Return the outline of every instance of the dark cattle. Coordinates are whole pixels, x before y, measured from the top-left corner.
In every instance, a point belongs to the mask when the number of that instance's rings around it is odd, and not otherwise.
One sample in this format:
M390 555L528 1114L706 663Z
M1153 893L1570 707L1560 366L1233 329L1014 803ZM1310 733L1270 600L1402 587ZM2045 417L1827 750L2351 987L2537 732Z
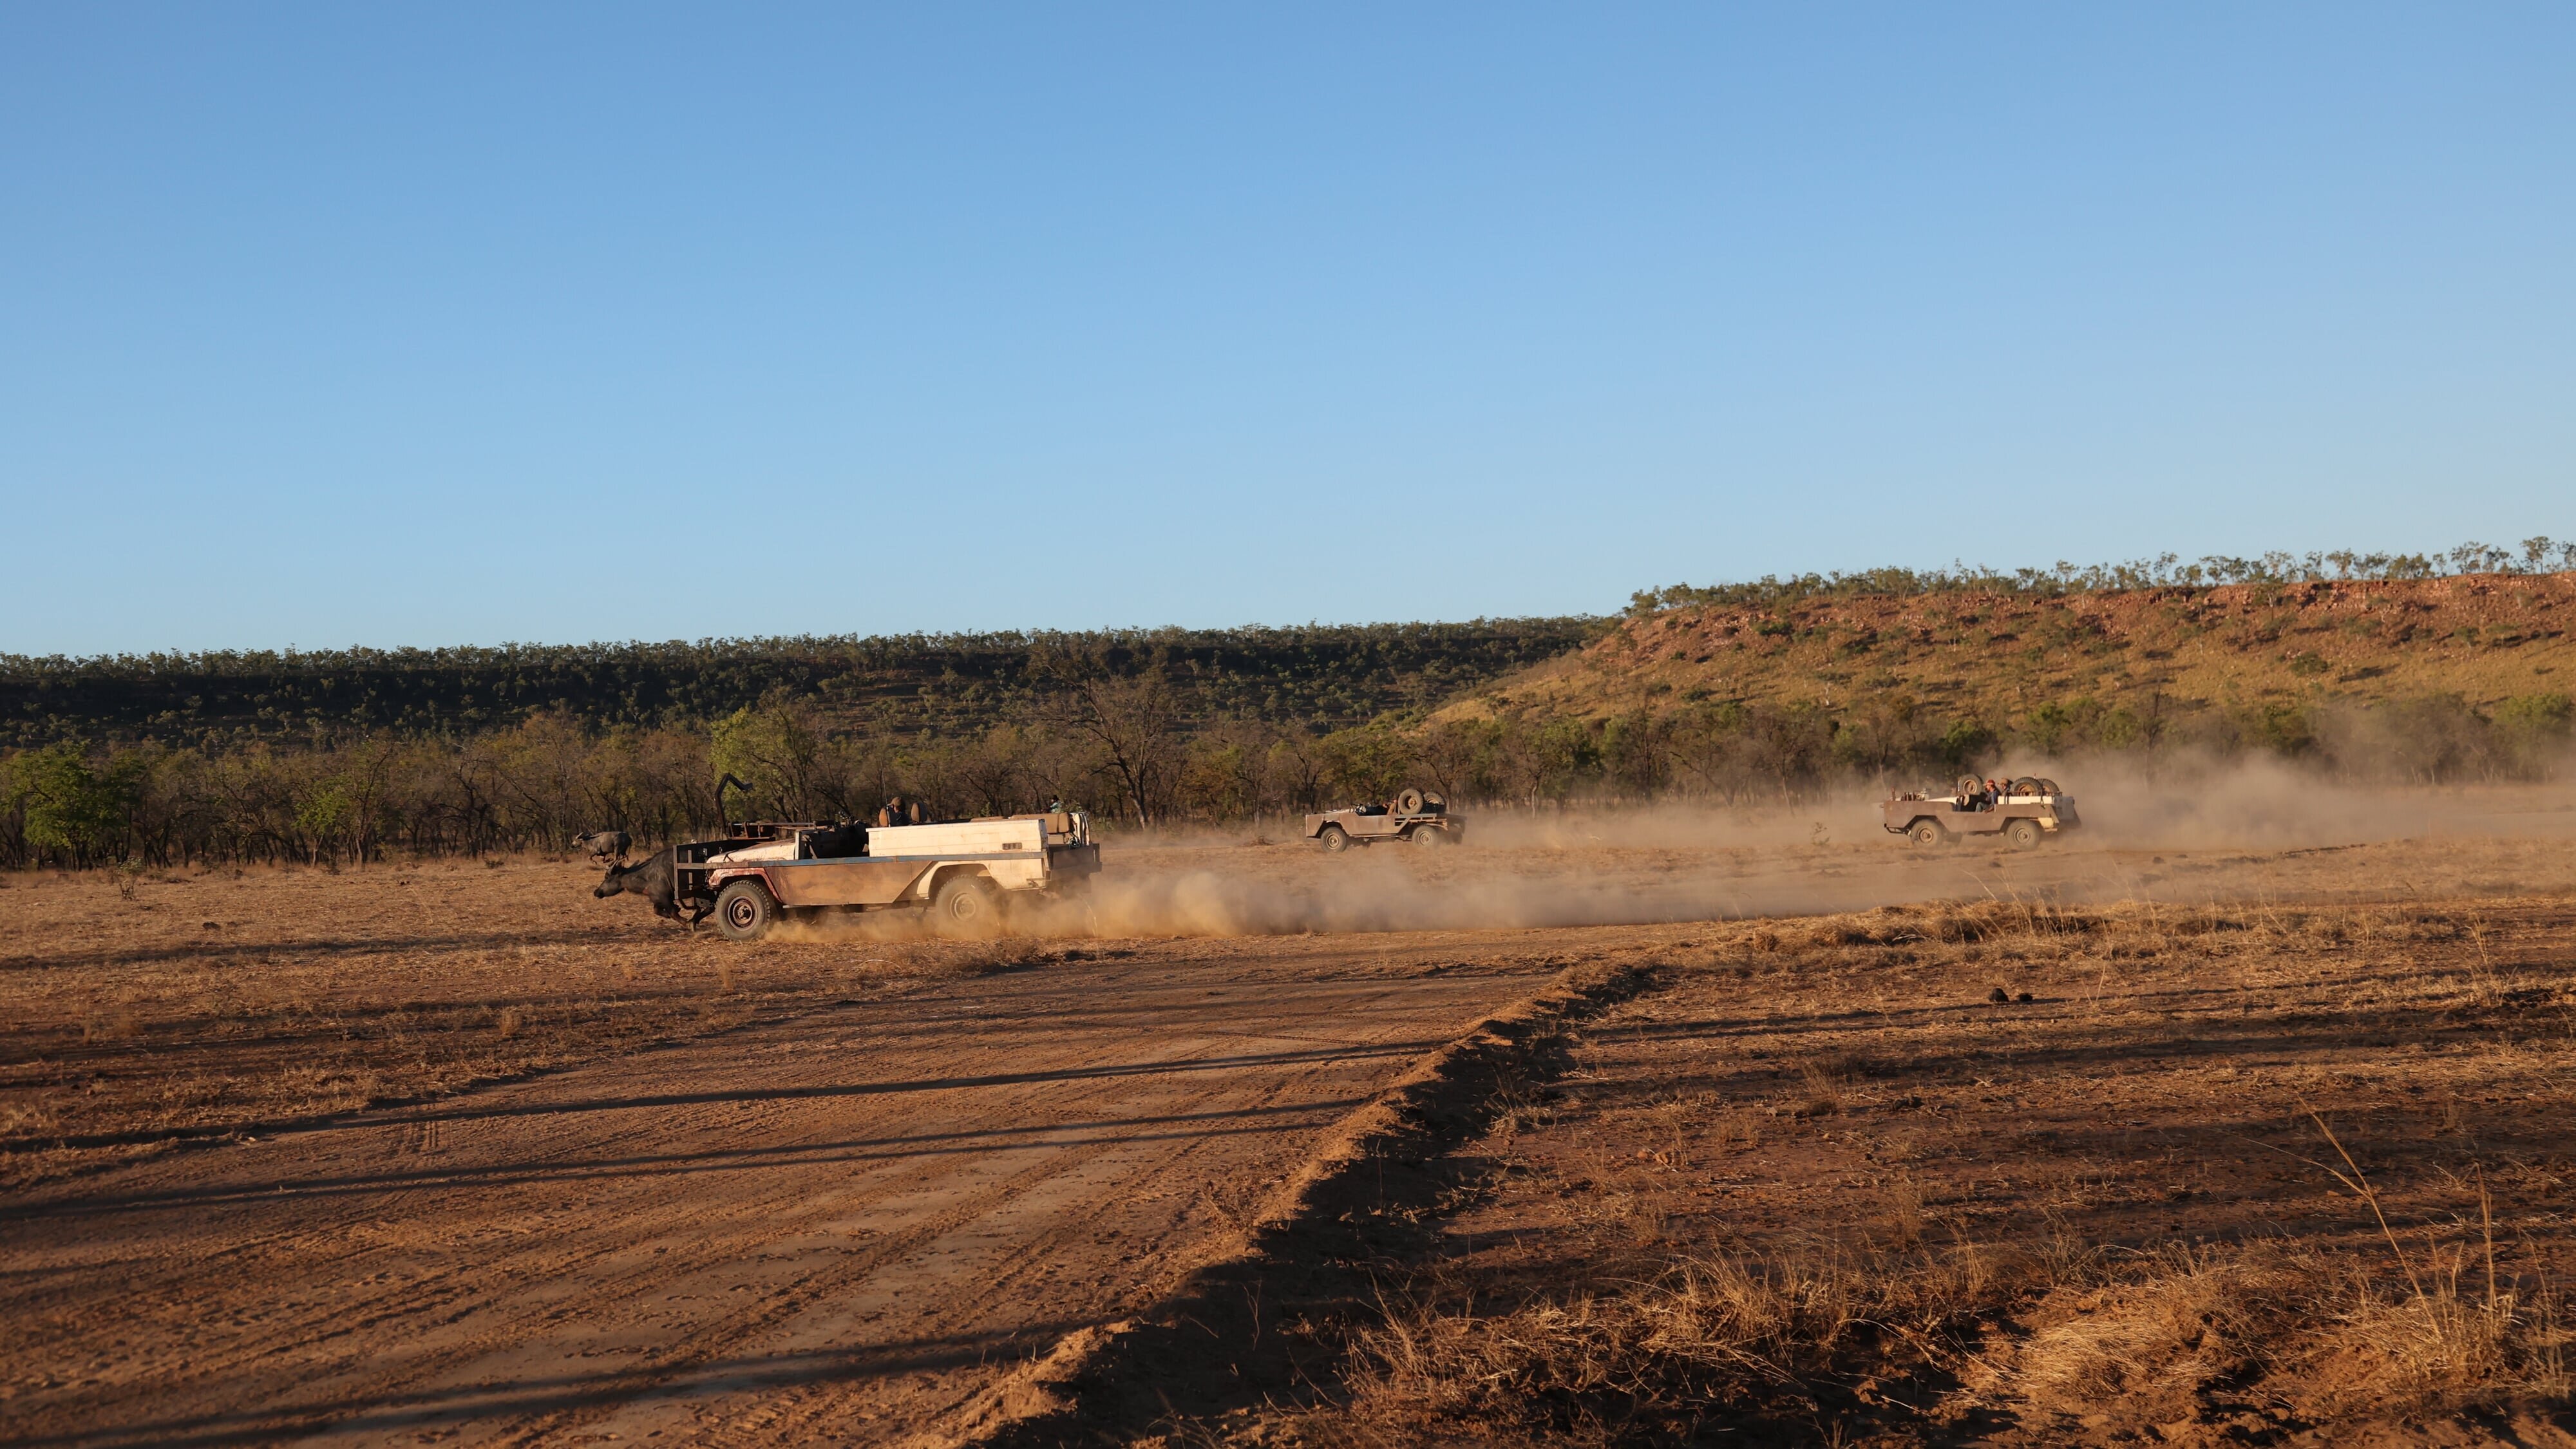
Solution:
M674 850L666 848L633 865L612 865L594 891L594 897L602 899L623 893L642 896L650 903L655 914L663 919L678 920L683 918L676 902L676 876ZM692 928L705 916L702 908L685 919Z
M586 852L596 861L604 862L612 860L622 862L631 845L631 836L624 830L608 830L574 836L572 843L573 848Z

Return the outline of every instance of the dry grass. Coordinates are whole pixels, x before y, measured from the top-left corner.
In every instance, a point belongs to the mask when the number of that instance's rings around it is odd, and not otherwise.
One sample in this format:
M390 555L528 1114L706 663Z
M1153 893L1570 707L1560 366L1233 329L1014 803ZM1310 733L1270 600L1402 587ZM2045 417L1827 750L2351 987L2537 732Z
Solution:
M1670 964L1675 984L1598 1024L1556 1101L1515 1111L1487 1142L1483 1197L1452 1222L1444 1254L1387 1268L1384 1311L1354 1335L1341 1378L1316 1405L1262 1416L1235 1437L1300 1443L1695 1442L1712 1434L1814 1443L2243 1443L2440 1418L2455 1442L2480 1442L2481 1417L2564 1413L2571 1320L2559 1287L2576 1257L2566 1071L2576 993L2561 952L2576 902L2551 898L2368 906L2064 907L2017 901L1881 910L1803 923L1720 928ZM1996 980L2032 1000L1991 1003Z

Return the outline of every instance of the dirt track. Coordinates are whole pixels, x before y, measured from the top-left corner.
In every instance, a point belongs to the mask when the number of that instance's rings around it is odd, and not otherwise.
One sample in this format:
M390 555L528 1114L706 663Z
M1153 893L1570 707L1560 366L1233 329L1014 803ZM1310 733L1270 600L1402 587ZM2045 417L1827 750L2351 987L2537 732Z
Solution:
M1546 965L1464 968L1419 937L1401 958L1319 938L1150 948L1135 957L952 981L812 1011L420 1108L374 1113L249 1143L185 1151L23 1195L3 1218L9 1268L0 1299L14 1341L0 1436L23 1443L496 1442L532 1437L710 1443L896 1439L955 1410L1003 1366L1042 1351L1064 1331L1148 1305L1300 1159L1315 1137L1422 1054L1546 976Z
M1336 1122L1434 1048L1575 962L1685 952L1712 932L1692 919L1945 897L2299 900L2487 895L2568 869L2556 830L2544 841L2496 837L2244 853L2081 849L2029 857L1851 847L1530 846L1328 863L1294 847L1136 851L1133 931L1201 929L1207 936L1035 941L1015 953L851 938L733 947L591 901L578 866L441 864L352 878L296 871L14 881L11 904L50 928L16 937L0 963L15 1013L0 1034L0 1309L11 1351L0 1384L0 1440L37 1444L341 1442L894 1442L939 1426L999 1375L1076 1328L1142 1312L1217 1251ZM1391 932L1228 936L1188 916L1381 920ZM508 933L473 926L465 902L510 916Z

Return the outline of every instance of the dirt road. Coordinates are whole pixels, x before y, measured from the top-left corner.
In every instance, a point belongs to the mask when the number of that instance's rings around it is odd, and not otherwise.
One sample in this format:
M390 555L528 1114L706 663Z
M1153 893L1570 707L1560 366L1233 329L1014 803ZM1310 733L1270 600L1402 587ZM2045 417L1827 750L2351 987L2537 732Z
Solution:
M0 1317L11 1329L0 1438L24 1444L219 1444L308 1438L329 1443L897 1441L955 1411L1005 1366L1042 1351L1065 1331L1141 1309L1219 1242L1335 1121L1439 1043L1548 975L1544 961L1469 966L1428 938L1404 953L1321 936L1263 943L1168 943L1130 956L916 986L408 1110L376 1112L256 1141L175 1151L130 1168L46 1185L0 1213Z

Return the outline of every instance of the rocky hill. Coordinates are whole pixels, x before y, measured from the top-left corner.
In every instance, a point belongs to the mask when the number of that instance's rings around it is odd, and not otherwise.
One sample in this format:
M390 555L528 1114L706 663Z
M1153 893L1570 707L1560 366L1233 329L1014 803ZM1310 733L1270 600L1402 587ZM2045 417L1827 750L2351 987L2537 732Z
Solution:
M1814 598L1771 606L1682 606L1631 617L1591 645L1475 691L1442 711L1451 718L1530 712L1599 718L1713 702L1811 704L1842 714L1900 700L1931 712L2019 731L2035 710L2063 710L2072 702L2152 716L2455 696L2476 709L2576 688L2576 573L2105 590L2054 595L1964 592Z

